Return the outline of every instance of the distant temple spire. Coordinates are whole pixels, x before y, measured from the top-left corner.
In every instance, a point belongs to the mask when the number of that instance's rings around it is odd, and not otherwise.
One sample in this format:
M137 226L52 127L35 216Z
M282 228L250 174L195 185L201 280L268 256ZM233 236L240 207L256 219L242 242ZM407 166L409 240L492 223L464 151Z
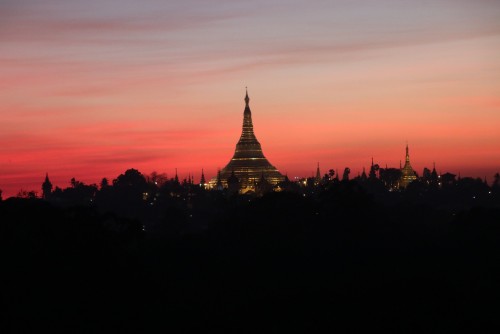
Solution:
M235 174L233 169L231 173L231 174L227 180L228 188L229 192L233 194L238 193L239 191L239 180Z
M315 183L318 184L321 182L321 176L319 162L317 163L317 167L315 179Z
M378 164L374 164L374 160L372 156L371 161L371 165L369 174L369 178L372 180L376 179L377 177L377 172L380 169Z
M408 144L406 144L406 153L405 164L403 168L401 170L401 175L400 186L404 188L410 183L415 180L416 180L416 176L414 171L410 163L409 151Z
M367 176L366 174L365 167L363 167L361 176L360 177L361 180L367 180ZM373 157L372 159L372 168L373 166ZM370 169L373 170L373 168Z
M223 191L224 186L222 182L221 174L221 170L219 169L217 174L216 189L221 191L222 189Z
M205 176L204 175L204 171L202 167L202 169L200 183L200 187L205 188L206 184Z
M52 184L49 179L48 174L47 172L46 175L46 176L44 181L42 185L42 195L43 199L47 199L50 197L52 190Z
M435 162L433 162L433 170L431 172L431 178L433 182L437 182L438 180L438 174L435 168Z

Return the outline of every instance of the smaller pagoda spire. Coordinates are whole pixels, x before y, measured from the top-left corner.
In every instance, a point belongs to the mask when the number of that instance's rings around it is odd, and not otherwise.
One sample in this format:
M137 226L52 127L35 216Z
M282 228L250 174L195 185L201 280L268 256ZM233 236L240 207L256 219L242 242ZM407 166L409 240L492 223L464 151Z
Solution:
M416 175L410 163L409 153L408 142L406 145L406 161L404 166L401 170L401 174L400 185L402 188L406 188L407 185L413 181L416 180Z
M317 164L317 168L316 172L315 181L316 184L319 184L321 180L321 175L320 171L319 162Z
M367 180L367 176L366 174L365 167L363 167L361 176L360 177L361 180ZM372 167L373 167L373 157L372 159ZM373 171L373 168L372 169L371 167L371 171ZM371 172L370 175L371 177Z
M436 181L438 179L438 175L436 170L435 167L435 162L433 162L433 169L431 173L431 176L434 181Z
M47 172L46 175L46 176L44 181L42 185L42 196L44 199L48 199L50 197L52 190L52 184L49 179L48 174Z
M238 184L239 180L235 174L234 169L232 169L231 174L227 180L228 185L231 185Z
M204 171L202 167L202 169L200 183L200 187L205 188L206 182L204 174Z
M222 191L224 187L222 182L221 175L221 171L219 168L217 174L216 186L216 190Z

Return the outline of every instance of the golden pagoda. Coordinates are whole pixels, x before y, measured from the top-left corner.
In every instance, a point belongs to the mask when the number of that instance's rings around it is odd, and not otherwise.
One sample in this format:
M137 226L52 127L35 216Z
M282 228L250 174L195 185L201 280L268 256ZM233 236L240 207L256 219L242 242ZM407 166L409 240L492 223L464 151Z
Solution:
M270 185L275 185L284 180L284 176L266 159L262 151L261 145L255 136L253 126L248 94L246 90L246 95L244 99L245 103L245 107L243 117L243 123L241 136L236 146L235 153L227 165L219 172L218 177L224 186L227 187L227 180L231 177L236 176L239 181L240 189L242 193L249 191L255 191L256 184L264 178ZM213 178L210 182L211 188L217 183L217 178Z
M406 158L404 167L401 170L400 188L405 188L409 185L408 184L417 179L416 175L410 163L409 153L408 144L406 146Z

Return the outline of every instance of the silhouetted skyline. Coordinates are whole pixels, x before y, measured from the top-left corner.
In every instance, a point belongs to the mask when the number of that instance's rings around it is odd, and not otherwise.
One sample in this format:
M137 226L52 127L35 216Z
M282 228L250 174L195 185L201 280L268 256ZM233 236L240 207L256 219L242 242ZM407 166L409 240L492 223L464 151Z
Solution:
M217 1L208 6L202 2L189 0L177 3L152 1L26 1L4 1L0 6L0 73L2 80L0 95L0 140L1 144L0 185L4 197L13 196L20 190L39 190L40 181L48 171L54 185L65 187L73 177L88 184L99 183L102 177L112 178L130 168L136 168L146 174L154 171L174 175L176 167L181 178L193 175L198 180L203 167L207 179L214 177L233 152L241 125L241 92L247 85L251 90L256 134L265 147L266 156L289 178L314 176L318 160L323 168L343 170L349 166L353 177L369 169L372 157L379 166L397 167L404 158L404 148L407 142L411 149L413 169L419 173L435 164L440 173L450 172L458 175L485 178L491 183L493 176L500 168L500 107L498 92L500 79L498 70L500 2L492 1L458 1L444 0L428 2L372 1L230 1Z
M233 156L229 163L223 169L219 168L216 175L209 181L205 181L204 169L201 170L199 182L195 182L195 173L188 173L187 177L183 177L183 182L189 184L198 184L204 188L221 190L232 187L235 192L243 193L258 191L259 183L267 183L269 191L282 191L280 184L286 181L305 185L308 180L314 180L315 185L335 179L347 181L351 178L363 181L368 179L365 167L355 177L351 176L351 167L344 167L341 179L337 169L329 168L329 172L322 175L320 169L320 165L318 161L315 175L296 176L290 181L288 174L282 175L264 156L259 142L254 133L251 111L249 105L250 99L246 88L242 131ZM372 156L369 178L373 180L377 179L383 182L386 188L392 190L402 190L414 181L432 182L441 187L441 172L437 172L435 162L433 164L432 172L428 167L424 167L421 175L413 169L410 162L409 148L407 143L403 167L401 160L399 168L391 167L380 168L379 163L375 164ZM51 197L51 192L54 186L50 181L47 172L42 187L41 197L37 189L19 189L14 196L21 197L40 197L44 198ZM168 173L159 173L155 170L149 174L144 175L148 182L152 182L159 187L158 183L153 179L157 177L165 181L170 180L180 184L181 178L176 167L174 176L169 178ZM97 182L88 185L72 176L70 181L71 187L76 188L75 184L85 185L93 195L89 196L88 200L93 199L97 190ZM389 182L386 178L386 174L391 171L396 172L398 176ZM491 177L498 186L498 171ZM107 178L103 177L100 184L101 190L105 186L103 182L109 182ZM447 171L444 175L451 175L454 183L456 175ZM55 189L63 190L67 187L55 185ZM482 182L487 185L487 177L485 176ZM7 192L5 197L15 197ZM131 168L126 171L137 170ZM458 179L462 176L459 172ZM480 182L482 178L477 178Z

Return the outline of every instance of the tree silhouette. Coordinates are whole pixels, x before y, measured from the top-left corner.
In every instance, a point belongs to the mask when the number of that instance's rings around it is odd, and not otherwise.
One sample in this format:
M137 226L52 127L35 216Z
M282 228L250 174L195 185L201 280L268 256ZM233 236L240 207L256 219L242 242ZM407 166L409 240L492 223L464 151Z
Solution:
M109 182L107 178L102 178L100 185L100 188L101 190L108 187L109 186Z
M328 175L329 175L330 180L333 180L335 173L334 169L329 169Z
M349 167L346 167L344 170L344 171L343 175L342 180L347 181L349 180L349 175L351 171Z

